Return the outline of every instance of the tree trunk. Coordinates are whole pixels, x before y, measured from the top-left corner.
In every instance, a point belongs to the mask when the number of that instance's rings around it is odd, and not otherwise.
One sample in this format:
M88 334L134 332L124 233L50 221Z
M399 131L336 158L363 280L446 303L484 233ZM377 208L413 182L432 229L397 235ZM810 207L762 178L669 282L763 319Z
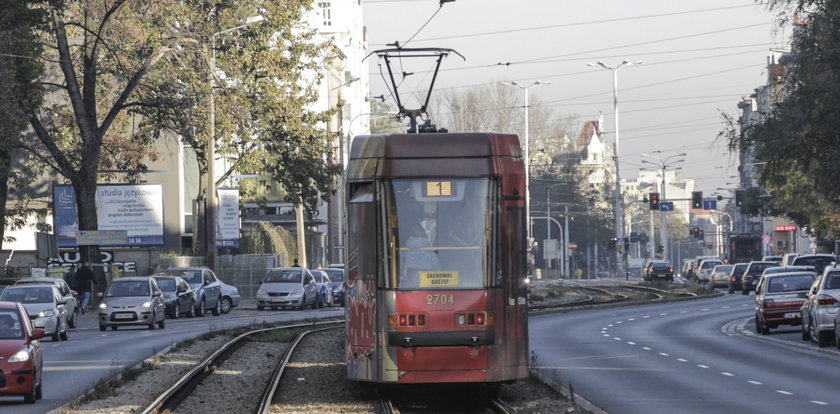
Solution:
M6 204L8 195L8 182L10 176L12 149L5 146L0 146L0 250L2 250L3 242L5 236L4 232L5 228Z

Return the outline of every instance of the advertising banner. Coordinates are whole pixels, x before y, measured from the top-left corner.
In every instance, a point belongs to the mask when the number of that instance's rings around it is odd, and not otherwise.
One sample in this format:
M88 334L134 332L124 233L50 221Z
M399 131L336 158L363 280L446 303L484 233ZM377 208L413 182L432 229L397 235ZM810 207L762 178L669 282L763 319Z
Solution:
M96 203L99 230L121 230L126 232L126 243L112 244L116 246L144 246L164 244L163 229L163 188L161 184L101 184L97 186ZM74 189L69 185L56 185L53 189L55 211L54 224L59 247L77 247L78 217L76 206Z
M240 200L238 188L221 188L217 190L217 198L219 207L216 230L216 244L218 248L238 248L240 245L240 217L239 210Z

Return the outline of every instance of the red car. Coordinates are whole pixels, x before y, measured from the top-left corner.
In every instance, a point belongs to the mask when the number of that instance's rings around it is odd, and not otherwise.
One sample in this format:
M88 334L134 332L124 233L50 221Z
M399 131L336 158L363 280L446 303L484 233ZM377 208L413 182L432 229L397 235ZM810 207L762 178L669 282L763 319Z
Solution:
M42 399L43 363L43 353L39 340L45 336L45 330L33 328L27 313L21 304L13 302L0 302L0 396L23 396L26 403L33 403L38 399Z

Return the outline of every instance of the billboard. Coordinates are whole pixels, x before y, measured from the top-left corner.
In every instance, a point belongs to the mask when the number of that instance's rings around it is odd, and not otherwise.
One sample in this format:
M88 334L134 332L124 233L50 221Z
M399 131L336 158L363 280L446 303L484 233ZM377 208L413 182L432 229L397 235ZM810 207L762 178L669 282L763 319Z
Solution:
M238 188L222 188L217 189L218 209L218 213L216 229L216 242L217 248L238 248L240 245L240 219L239 208L240 204Z
M161 184L99 184L96 193L96 206L99 230L125 230L127 243L113 245L136 246L164 245L163 222L163 188ZM69 185L55 185L53 189L53 199L55 208L54 227L59 247L77 247L78 219L74 189Z

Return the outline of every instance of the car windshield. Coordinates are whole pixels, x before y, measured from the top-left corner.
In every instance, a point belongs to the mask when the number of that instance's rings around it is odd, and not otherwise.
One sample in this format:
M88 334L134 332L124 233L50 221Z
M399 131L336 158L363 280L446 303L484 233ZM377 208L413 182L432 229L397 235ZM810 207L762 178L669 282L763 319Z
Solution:
M328 273L330 279L333 283L340 282L344 282L344 271L339 269L325 269L324 271Z
M25 304L44 303L50 303L54 301L54 297L52 293L52 288L45 286L33 286L31 287L12 287L5 289L0 297L0 300L4 301L17 302Z
M652 265L652 269L653 268L657 270L666 270L670 269L670 265L666 263L656 263Z
M0 340L5 339L19 339L23 338L23 330L20 323L19 314L16 310L6 309L0 311Z
M722 265L724 266L719 265L714 268L714 272L717 273L723 274L727 274L731 271L733 266L727 265Z
M808 274L798 274L796 275L789 275L772 277L769 281L767 289L768 293L777 293L795 291L805 291L809 289L814 280L814 275Z
M163 291L171 292L176 290L176 286L175 279L165 278L155 278L160 289Z
M128 297L149 296L150 294L149 286L148 282L143 280L144 281L116 281L111 284L106 293L106 297Z
M773 267L777 267L777 264L769 263L752 263L749 267L747 271L750 275L761 275L766 268Z
M198 284L202 283L201 270L181 270L173 269L166 272L173 276L178 276L185 280L188 284Z
M710 269L722 263L719 261L704 261L701 267L703 269Z
M302 270L294 269L283 269L281 270L273 270L268 273L263 283L301 283L302 279Z

